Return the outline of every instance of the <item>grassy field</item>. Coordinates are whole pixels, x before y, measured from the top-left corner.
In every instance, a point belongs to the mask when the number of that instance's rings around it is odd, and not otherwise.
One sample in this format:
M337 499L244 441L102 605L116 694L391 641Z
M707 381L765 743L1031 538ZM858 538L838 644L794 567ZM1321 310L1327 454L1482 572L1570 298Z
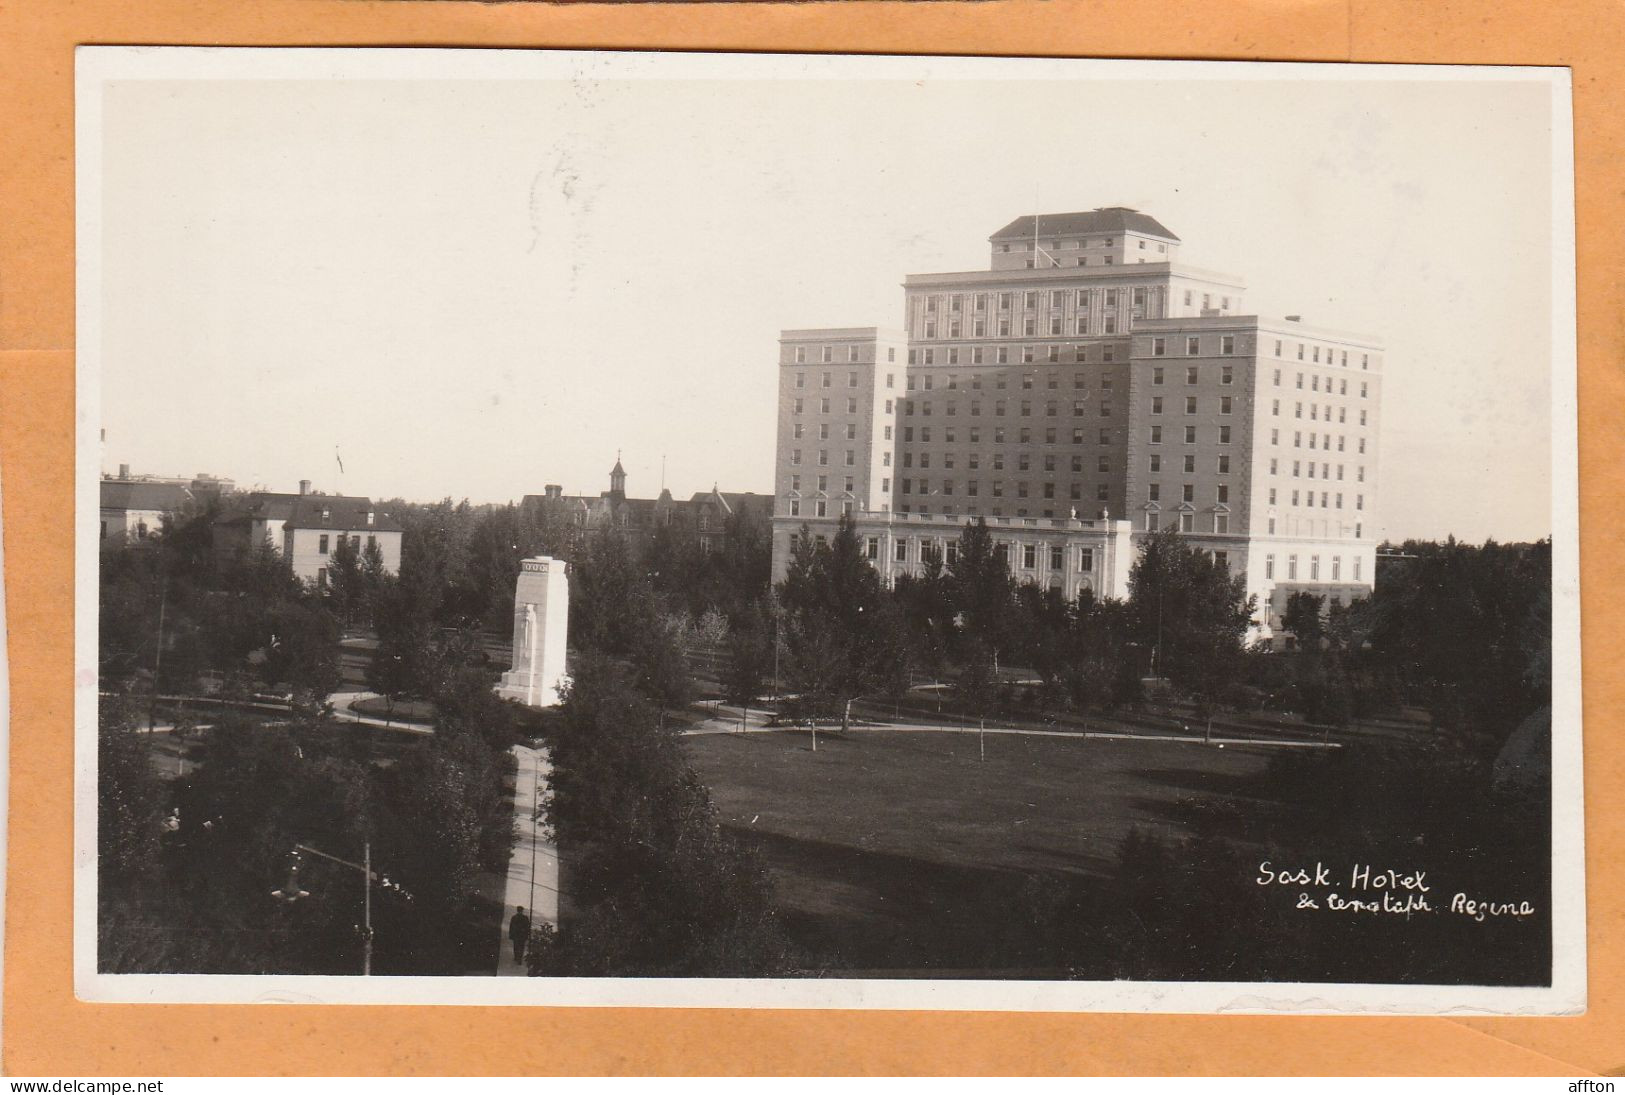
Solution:
M1217 748L1187 743L988 735L986 761L979 759L977 735L933 732L856 731L845 737L821 733L816 754L805 732L699 736L685 739L693 765L709 786L725 825L752 836L774 871L780 905L795 938L814 949L839 939L839 951L861 965L919 964L956 932L972 932L998 894L1022 884L1026 873L1063 871L1103 877L1113 871L1121 840L1133 826L1174 836L1224 828L1237 812L1275 812L1278 804L1247 798L1244 786L1267 763L1269 752L1260 748Z

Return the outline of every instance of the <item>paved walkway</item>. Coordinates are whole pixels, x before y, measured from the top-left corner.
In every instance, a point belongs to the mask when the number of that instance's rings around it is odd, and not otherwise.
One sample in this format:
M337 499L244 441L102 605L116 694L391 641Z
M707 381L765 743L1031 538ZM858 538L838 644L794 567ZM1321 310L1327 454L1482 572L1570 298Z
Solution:
M1240 737L1215 735L1210 738L1196 733L1101 731L1068 731L989 726L983 731L977 727L959 724L887 723L855 719L847 732L856 733L877 731L975 734L1181 743L1319 749L1339 749L1340 743L1296 739ZM682 733L687 736L739 733L805 732L805 727L785 724L770 727L767 722L770 713L751 709L747 723L741 726L741 709L720 704L715 716L685 729ZM819 728L826 732L836 731L837 727L823 721Z
M549 924L557 927L559 920L559 864L557 850L550 833L538 817L538 806L547 789L547 779L551 769L546 751L517 745L511 751L517 762L514 797L514 811L519 837L511 857L506 878L497 976L526 976L529 972L516 962L508 935L508 925L516 906L526 908L534 926Z
M417 734L433 734L432 725L402 718L398 716L388 719L362 713L354 710L352 705L359 701L382 698L376 692L363 691L343 691L332 693L328 698L333 707L333 719L346 723L356 723Z

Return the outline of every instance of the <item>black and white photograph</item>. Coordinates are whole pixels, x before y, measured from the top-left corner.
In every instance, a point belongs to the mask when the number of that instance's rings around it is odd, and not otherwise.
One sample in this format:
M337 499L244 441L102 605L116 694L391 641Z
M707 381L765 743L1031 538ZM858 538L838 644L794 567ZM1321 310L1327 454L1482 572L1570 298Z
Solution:
M78 384L75 987L82 1000L1041 1010L1571 1014L1585 1010L1572 165L1568 71L1538 68L548 51L81 47L77 55Z

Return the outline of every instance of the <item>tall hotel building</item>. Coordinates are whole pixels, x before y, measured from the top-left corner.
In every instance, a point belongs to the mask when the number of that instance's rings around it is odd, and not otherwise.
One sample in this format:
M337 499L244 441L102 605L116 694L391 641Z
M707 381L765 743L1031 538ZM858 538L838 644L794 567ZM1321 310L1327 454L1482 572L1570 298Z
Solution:
M1075 595L1124 598L1139 537L1171 526L1241 575L1258 599L1255 638L1270 639L1292 592L1307 590L1341 603L1369 592L1372 584L1382 350L1372 338L1246 313L1242 279L1178 262L1180 240L1152 217L1125 207L1021 217L992 235L989 270L907 276L903 328L786 329L781 336L773 553L775 579L781 578L800 529L828 537L842 513L851 514L867 555L886 581L919 571L931 550L949 562L963 525L984 516L1015 577Z

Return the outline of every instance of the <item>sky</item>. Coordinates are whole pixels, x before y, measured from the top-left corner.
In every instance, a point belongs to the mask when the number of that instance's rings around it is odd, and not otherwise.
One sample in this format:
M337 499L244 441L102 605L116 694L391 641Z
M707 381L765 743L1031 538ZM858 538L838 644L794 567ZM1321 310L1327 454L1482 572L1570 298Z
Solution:
M310 478L318 489L386 498L510 501L558 482L569 494L602 492L619 453L634 497L705 490L771 491L780 329L901 324L904 275L987 268L989 235L1019 215L1125 205L1150 213L1183 239L1181 261L1246 277L1246 311L1378 335L1386 345L1379 536L1527 539L1551 532L1552 216L1550 85L1540 80L1185 79L1179 67L1034 66L1034 79L991 79L945 63L929 78L806 78L806 66L784 59L772 79L709 79L706 58L642 59L635 79L610 59L560 79L353 79L336 60L321 79L122 79L103 85L101 281L84 286L99 307L104 471L218 475L282 491Z

